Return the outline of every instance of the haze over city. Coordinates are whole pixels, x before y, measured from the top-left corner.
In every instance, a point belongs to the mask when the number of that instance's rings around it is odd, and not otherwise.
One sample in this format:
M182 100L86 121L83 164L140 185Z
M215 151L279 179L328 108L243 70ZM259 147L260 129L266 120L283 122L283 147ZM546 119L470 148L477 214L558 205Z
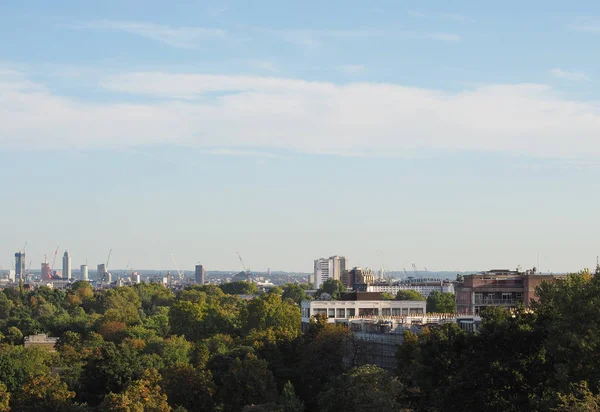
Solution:
M540 271L572 271L596 265L599 200L600 110L598 106L600 3L581 0L575 13L567 2L397 2L387 1L221 2L107 1L95 4L70 0L58 2L4 2L0 13L0 83L0 171L1 193L0 267L9 269L15 253L28 241L27 260L35 268L60 245L59 256L69 248L75 269L88 260L90 267L103 262L112 248L112 268L173 269L171 251L181 268L190 272L199 261L209 270L240 271L239 251L249 269L312 272L313 259L344 254L351 265L400 270L415 263L430 270L476 270L540 266Z

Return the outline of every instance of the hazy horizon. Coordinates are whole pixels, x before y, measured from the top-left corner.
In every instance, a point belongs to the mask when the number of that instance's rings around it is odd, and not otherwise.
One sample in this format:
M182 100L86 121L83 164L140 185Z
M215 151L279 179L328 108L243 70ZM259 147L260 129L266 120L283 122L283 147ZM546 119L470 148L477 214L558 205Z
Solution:
M28 241L26 262L35 268L60 245L55 267L60 270L62 253L69 248L74 269L87 261L91 268L105 261L112 248L111 267L172 269L171 251L180 269L191 270L198 261L210 270L241 268L236 251L249 269L311 273L314 258L345 255L350 265L399 270L415 264L430 271L531 267L554 273L595 267L600 248L596 240L600 227L596 205L600 202L600 109L599 102L600 58L592 52L600 39L600 3L589 1L572 4L556 1L505 2L497 4L461 0L445 4L379 1L321 2L183 2L176 7L157 0L104 1L101 7L77 1L7 3L0 8L0 32L7 41L0 42L0 168L1 194L0 267L10 270L14 255Z

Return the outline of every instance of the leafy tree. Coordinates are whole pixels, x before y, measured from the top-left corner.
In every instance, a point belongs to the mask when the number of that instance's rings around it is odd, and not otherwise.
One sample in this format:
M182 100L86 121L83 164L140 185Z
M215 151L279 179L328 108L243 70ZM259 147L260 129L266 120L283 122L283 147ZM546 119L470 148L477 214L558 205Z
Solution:
M463 275L461 274L457 274L456 277L456 282L463 282Z
M600 396L591 392L587 382L584 381L577 384L571 384L573 392L566 395L564 394L559 394L558 397L559 403L557 408L553 409L554 411L569 412L596 412L600 411Z
M0 412L9 412L10 410L10 399L11 395L9 391L8 393L7 387L5 384L0 382Z
M110 289L105 292L103 296L103 306L105 310L104 316L106 320L110 321L127 323L127 325L139 323L140 321L140 315L138 310L141 308L141 302L138 294L134 288L130 287L122 287L120 288Z
M315 294L319 298L321 294L326 293L330 295L332 299L336 300L341 298L341 294L345 291L345 288L341 281L332 278L328 278L320 287Z
M72 403L75 396L74 392L70 391L65 383L61 381L59 377L55 375L37 375L28 380L18 393L14 400L14 409L20 411L58 411L67 410Z
M344 411L351 412L362 412L366 410L372 410L384 412L397 412L401 406L396 400L402 388L398 379L390 376L385 370L373 365L365 365L353 369L342 375L334 377L322 393L318 395L319 411L326 412Z
M425 301L426 299L421 293L414 290L399 290L396 295L395 300L414 301Z
M0 319L7 319L10 315L14 305L13 301L9 299L5 293L0 293Z
M455 296L451 293L443 293L439 291L433 291L427 298L427 304L426 308L427 312L434 313L455 313L456 309Z
M258 288L256 284L251 282L241 281L232 282L219 285L219 287L224 293L232 295L241 295L239 294L253 295L258 293Z
M14 326L10 326L12 327L9 327L6 335L6 340L14 344L19 344L23 342L24 336L20 329Z
M285 385L281 394L278 404L280 405L282 412L303 412L305 408L303 402L296 396L293 384L289 380Z
M215 407L213 398L216 389L211 372L196 368L188 364L179 364L163 370L164 384L164 388L168 398L169 404L173 407L183 407L190 411L197 410L208 411L212 411Z
M282 300L281 296L274 294L267 294L250 301L246 309L245 328L246 333L252 330L265 330L271 328L278 334L290 338L295 338L300 334L301 316L299 308L294 304L287 300Z
M306 293L304 289L298 284L288 284L283 287L283 291L282 298L285 299L290 299L299 304L300 304L302 300L306 300Z
M169 412L171 409L167 401L167 396L163 391L160 385L161 381L161 377L156 370L149 370L144 373L142 378L131 383L124 392L119 394L111 393L107 395L102 404L102 410L120 412Z
M394 300L395 298L395 296L387 292L382 292L380 298L382 300Z

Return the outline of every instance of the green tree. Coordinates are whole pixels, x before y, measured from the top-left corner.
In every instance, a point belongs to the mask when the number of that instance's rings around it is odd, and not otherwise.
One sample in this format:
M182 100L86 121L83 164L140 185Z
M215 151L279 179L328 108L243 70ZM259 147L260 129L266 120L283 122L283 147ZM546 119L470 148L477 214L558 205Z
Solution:
M426 299L421 293L414 290L399 290L396 295L395 300L403 301L425 301Z
M293 384L289 380L285 385L283 389L278 403L282 410L282 412L303 412L305 408L303 403L296 395Z
M300 285L296 284L288 284L283 286L283 290L282 299L290 299L299 304L300 304L302 300L306 300L306 293L304 289Z
M328 278L320 287L315 294L315 296L320 297L324 293L329 294L332 298L332 299L336 300L341 298L341 294L345 291L344 285L338 280L332 278Z
M396 400L401 391L402 387L398 379L389 375L385 370L373 365L365 365L353 369L342 375L334 377L318 397L319 410L323 412L334 412L338 411L353 412L362 412L366 410L372 410L384 412L395 412L400 410L401 406Z
M216 387L213 381L211 372L197 368L187 364L179 364L163 370L164 387L169 403L173 407L183 407L190 411L196 410L207 411L211 411L215 408L213 397L216 391Z
M24 336L20 329L14 326L10 326L12 327L9 327L6 335L6 339L7 341L12 343L13 344L19 344L23 342Z
M124 392L119 394L111 393L106 396L102 404L102 410L120 412L169 412L171 409L167 401L167 396L160 386L161 378L157 370L149 370L144 373L142 378L131 383Z
M584 381L577 384L572 384L572 392L568 394L559 394L558 397L559 403L557 407L553 409L554 411L567 412L596 412L600 411L600 396L591 392L587 382Z
M387 292L382 292L380 298L382 300L394 300L395 298L395 296Z
M120 322L126 323L128 325L139 323L140 321L139 309L141 308L141 302L138 294L134 288L130 287L119 287L121 288L110 289L105 292L103 296L103 306L105 310L104 317L107 321Z
M60 411L67 410L75 397L75 393L69 390L66 384L56 375L39 375L31 377L16 395L13 404L14 409L20 411Z
M456 282L463 282L463 275L461 274L457 274L456 277Z
M10 399L11 395L9 391L8 393L7 387L4 383L0 383L0 412L9 412L10 410Z
M301 314L298 306L287 300L282 300L281 296L274 294L267 294L251 300L246 308L245 325L244 329L247 334L252 330L261 330L272 329L279 335L289 338L295 338L300 334L301 318Z
M450 313L454 314L456 311L455 295L451 293L443 293L439 291L433 291L427 298L427 305L426 310L430 313Z
M232 282L219 285L219 287L225 294L234 295L238 295L242 294L249 295L253 295L258 293L258 288L256 284L251 282L241 281Z

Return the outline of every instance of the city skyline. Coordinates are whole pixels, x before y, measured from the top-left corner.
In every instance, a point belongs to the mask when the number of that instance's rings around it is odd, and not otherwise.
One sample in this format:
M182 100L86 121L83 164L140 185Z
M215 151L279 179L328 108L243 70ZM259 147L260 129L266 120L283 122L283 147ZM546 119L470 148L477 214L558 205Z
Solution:
M237 251L250 269L312 273L314 259L339 254L348 258L348 265L395 270L412 267L454 271L540 266L540 271L565 272L594 267L600 251L595 235L600 229L596 206L600 201L600 108L599 104L600 58L592 52L600 39L600 5L596 2L510 1L497 4L460 0L447 4L384 1L278 2L185 2L177 7L157 0L106 0L101 9L74 0L52 3L36 0L26 3L12 2L2 5L0 32L8 41L0 43L0 163L1 201L0 266L6 271L12 268L15 253L28 241L24 266L39 269L45 254L51 262L57 245L70 252L73 266L104 264L112 248L111 267L173 269L172 252L179 267L189 272L199 263L207 270L242 270Z

